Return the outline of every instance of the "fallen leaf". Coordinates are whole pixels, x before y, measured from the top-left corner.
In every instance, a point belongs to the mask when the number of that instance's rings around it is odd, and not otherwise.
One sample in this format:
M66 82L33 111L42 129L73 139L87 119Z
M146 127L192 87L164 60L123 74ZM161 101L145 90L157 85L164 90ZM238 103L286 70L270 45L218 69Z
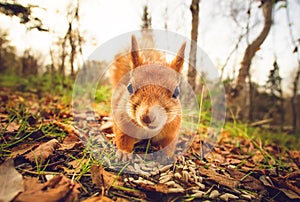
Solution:
M35 149L31 152L25 155L25 158L29 160L29 161L33 163L34 162L37 160L42 163L44 163L47 158L51 155L53 154L54 150L58 148L60 146L59 142L55 139L53 139L47 142L42 144Z
M104 196L105 197L99 196L95 196L97 197L92 197L82 201L83 202L113 202L115 201L109 198Z
M78 135L79 134L73 133L69 133L64 139L59 149L60 150L70 150L76 148L81 148L83 146L83 142L80 139Z
M112 186L123 186L123 182L121 181L121 177L109 172L104 170L101 166L96 165L92 165L90 172L91 172L91 176L93 184L100 188L108 188Z
M254 164L260 164L264 159L264 157L260 151L258 151L251 157L253 158L251 158Z
M142 189L149 191L157 192L167 194L171 193L170 192L170 191L168 187L168 185L159 183L157 184L148 184L141 182L140 182L136 184L136 186Z
M209 162L221 164L226 162L224 161L226 160L221 154L211 151L213 152L208 153L205 157Z
M290 191L297 193L293 195L293 198L292 198L289 196L291 192L285 193L287 192L283 191L285 194L292 199L300 199L300 188L299 188L296 186L295 186L288 181L285 180L279 177L271 177L271 178L273 181L277 186L278 187L284 189L286 189ZM282 191L281 189L280 190Z
M241 186L247 189L252 190L264 190L264 187L260 181L252 176L239 171L236 169L231 168L227 168L226 170L230 175L233 178L239 181L240 181L240 186Z
M78 137L80 137L80 133L79 131L75 129L75 127L69 124L62 123L57 121L53 121L53 124L57 125L59 127L65 131L69 134L73 134L72 133L76 135Z
M114 200L113 200L109 198L104 196L105 197L97 196L96 197L92 197L82 201L83 202L128 202L128 200L122 198L118 198Z
M259 179L266 187L269 187L273 189L278 190L285 194L285 195L291 199L300 199L300 195L296 193L299 192L300 192L299 188L293 186L289 184L281 182L278 180L274 178L270 178L272 177L262 175ZM276 187L275 185L274 183L276 183Z
M300 151L288 151L288 153L291 159L295 162L299 169L300 167Z
M239 184L239 181L231 177L225 176L227 175L222 175L211 169L206 169L202 167L199 167L199 171L201 175L205 175L209 178L207 179L215 182L219 184L227 187L231 189L235 189Z
M10 201L17 196L20 192L24 191L23 178L21 174L17 172L17 171L14 167L12 159L9 159L0 165L0 201L3 202L8 202Z
M74 133L70 133L64 138L63 143L64 144L72 144L76 143L81 142L81 141L78 135Z
M72 161L67 164L71 165L73 169L69 169L65 168L63 169L68 173L80 173L81 171L82 166L88 163L90 161L87 159L76 159Z
M296 193L293 191L289 189L283 188L276 188L281 191L289 198L294 200L298 199L299 201L300 197L297 193Z
M70 150L75 149L73 148L79 149L83 147L83 143L81 142L75 142L71 143L67 143L69 144L61 143L59 149L57 150L62 150L62 151L66 150Z
M55 176L49 181L45 183L39 183L37 179L35 178L25 178L25 191L18 195L16 199L12 202L23 202L33 201L54 202L61 201L68 202L72 202L77 200L78 198L79 190L79 184L73 182L69 179L66 177L62 175L59 175Z
M20 125L14 121L10 123L9 124L9 125L2 128L4 128L6 127L6 129L5 129L4 133L5 132L11 133L12 132L18 131L20 127ZM1 129L1 132L3 132L3 131Z
M16 156L22 155L33 149L33 148L38 146L40 143L35 142L37 143L32 143L30 144L26 143L18 145L17 146L12 148L11 153L10 157L11 156L13 158L18 157Z
M243 162L242 161L242 160L234 158L226 158L226 164L231 165L237 165Z

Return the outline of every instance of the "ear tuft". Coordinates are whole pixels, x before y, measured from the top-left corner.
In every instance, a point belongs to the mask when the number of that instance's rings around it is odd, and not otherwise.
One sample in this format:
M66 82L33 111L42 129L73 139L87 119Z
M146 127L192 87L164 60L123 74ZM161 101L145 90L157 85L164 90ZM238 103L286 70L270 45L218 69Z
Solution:
M133 68L140 66L142 64L141 60L142 61L139 55L138 48L138 46L136 38L133 34L132 36L131 49L131 57L133 65Z
M184 55L186 44L186 42L184 42L178 52L176 56L171 63L171 67L176 71L180 73L181 72L184 61Z

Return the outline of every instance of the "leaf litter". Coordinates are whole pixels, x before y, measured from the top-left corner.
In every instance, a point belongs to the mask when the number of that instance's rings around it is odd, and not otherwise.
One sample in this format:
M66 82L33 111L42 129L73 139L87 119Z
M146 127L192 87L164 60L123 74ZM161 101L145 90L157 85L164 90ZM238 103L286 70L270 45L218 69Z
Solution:
M199 159L199 151L203 150L203 142L196 137L189 151L174 163L161 168L156 172L150 172L142 174L126 174L113 172L107 164L111 163L107 156L102 158L108 163L103 166L84 153L83 143L87 135L74 127L74 119L69 105L59 103L59 98L48 96L40 101L37 96L20 92L12 92L5 88L5 95L13 94L5 102L1 102L0 114L1 120L1 144L6 146L1 148L0 165L1 178L0 201L38 201L42 198L46 201L127 201L141 201L196 200L250 201L254 200L259 201L266 200L285 201L300 200L300 186L299 157L300 151L279 152L278 146L270 145L262 151L253 141L240 137L231 137L229 132L224 131L219 143L208 156ZM108 141L113 142L112 125L111 118L99 114L91 117L83 113L79 119L102 129ZM20 119L11 120L11 109L21 108L29 109L17 115L28 119L21 132L19 132L22 124ZM279 155L283 164L279 168L276 159ZM40 132L31 133L27 132L30 128ZM148 166L144 165L135 168L141 169ZM50 131L41 130L43 126ZM9 161L9 156L14 159Z

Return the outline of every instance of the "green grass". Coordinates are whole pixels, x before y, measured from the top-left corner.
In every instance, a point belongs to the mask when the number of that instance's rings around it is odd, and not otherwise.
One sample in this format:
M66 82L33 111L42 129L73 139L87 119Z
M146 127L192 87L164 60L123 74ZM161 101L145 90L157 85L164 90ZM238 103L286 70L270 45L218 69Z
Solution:
M62 102L66 103L70 103L72 98L72 91L73 79L67 76L62 83L62 77L55 75L53 76L50 74L34 75L25 77L19 76L15 74L0 74L0 83L2 87L12 88L19 91L24 92L29 92L37 94L42 97L43 95L48 94L55 96L55 95L60 96Z
M57 126L50 123L43 123L39 114L34 114L29 111L24 104L14 105L16 106L10 108L6 107L7 117L2 119L2 127L0 131L0 154L4 156L10 156L10 148L11 148L21 143L26 143L30 144L31 142L35 142L43 139L48 136L52 138L62 138L66 136L65 132L60 130ZM12 125L16 127L14 132L7 133L7 128ZM35 123L30 123L34 120ZM34 138L31 137L34 136Z

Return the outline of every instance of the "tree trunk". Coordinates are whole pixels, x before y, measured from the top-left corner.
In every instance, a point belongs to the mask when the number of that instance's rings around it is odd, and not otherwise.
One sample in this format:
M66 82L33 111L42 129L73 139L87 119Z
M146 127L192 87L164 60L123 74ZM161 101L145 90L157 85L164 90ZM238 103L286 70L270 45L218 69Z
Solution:
M67 38L66 36L61 40L63 40L61 45L62 49L61 57L61 61L59 69L59 73L60 75L63 79L64 81L65 73L65 60L67 55L66 50L66 44Z
M251 62L256 52L260 47L265 40L269 33L272 23L273 0L265 0L263 4L262 3L262 8L264 19L264 25L262 30L258 37L246 48L241 64L237 80L237 86L243 87L244 83L245 85L246 78L248 75L250 70Z
M192 4L191 4L190 8L192 15L192 22L191 39L192 41L189 56L188 78L188 82L191 86L194 91L196 88L196 77L197 73L196 69L196 65L197 45L198 32L199 18L199 6L200 0L192 0Z
M293 131L296 132L297 130L297 118L298 120L297 113L297 95L300 76L300 63L298 60L298 68L295 78L293 82L293 94L291 99L292 115L292 123Z
M74 64L75 57L76 53L76 46L75 42L73 38L74 37L73 35L72 22L69 22L69 29L68 33L69 41L71 48L70 60L71 76L72 77L74 78L75 77Z
M241 110L238 112L234 112L237 116L239 118L244 120L249 118L250 109L249 98L249 86L247 86L246 81L247 75L248 77L252 60L256 52L260 47L267 37L270 31L272 23L273 0L266 0L261 4L264 20L263 29L255 40L247 46L241 64L235 87L234 92L229 94L230 103L234 103L232 107ZM231 95L235 95L232 98Z

